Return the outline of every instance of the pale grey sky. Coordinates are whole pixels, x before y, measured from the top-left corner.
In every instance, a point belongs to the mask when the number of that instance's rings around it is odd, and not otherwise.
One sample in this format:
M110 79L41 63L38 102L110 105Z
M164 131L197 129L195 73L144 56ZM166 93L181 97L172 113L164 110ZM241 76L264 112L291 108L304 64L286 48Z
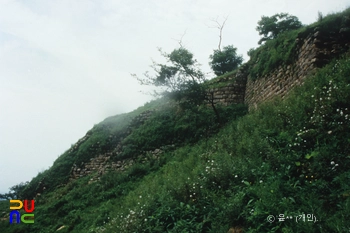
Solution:
M205 72L209 72L208 57L218 45L218 30L207 27L212 25L211 19L222 21L223 17L229 16L223 31L223 46L231 44L238 48L238 52L247 60L246 52L253 47L257 47L259 36L255 30L257 23L262 15L270 16L276 13L287 12L298 17L303 24L309 24L317 20L318 10L324 14L341 11L350 6L349 0L188 0L131 0L127 1L115 0L0 0L0 193L7 192L9 187L22 182L31 180L39 172L51 166L55 159L65 151L95 125L108 116L130 111L150 100L149 96L138 93L144 89L131 77L130 73L141 75L150 68L151 60L162 61L156 47L161 47L165 52L170 52L178 46L178 41L186 30L182 41L184 46L193 52Z

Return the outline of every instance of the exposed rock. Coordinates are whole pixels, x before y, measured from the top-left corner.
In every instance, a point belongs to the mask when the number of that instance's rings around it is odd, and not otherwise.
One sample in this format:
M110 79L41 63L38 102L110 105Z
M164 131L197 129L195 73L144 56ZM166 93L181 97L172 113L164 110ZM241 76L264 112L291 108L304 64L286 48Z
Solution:
M65 225L63 225L56 230L57 231L59 231L63 229L64 227L65 229Z

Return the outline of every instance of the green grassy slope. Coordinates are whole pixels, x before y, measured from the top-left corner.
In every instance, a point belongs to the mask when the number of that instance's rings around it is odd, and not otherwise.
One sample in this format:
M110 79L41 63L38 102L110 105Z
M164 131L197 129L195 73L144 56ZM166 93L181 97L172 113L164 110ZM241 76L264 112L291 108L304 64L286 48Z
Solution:
M227 232L230 227L249 232L349 232L350 228L350 133L350 57L345 55L341 59L334 61L320 70L301 87L297 88L284 100L276 99L260 106L258 110L248 113L246 106L240 105L218 108L222 121L219 126L212 110L204 105L185 110L168 100L154 101L130 113L108 118L93 127L82 140L74 145L57 159L51 168L37 175L20 194L24 198L30 199L39 192L35 206L35 224L10 225L6 217L9 211L7 201L0 201L0 232L8 233L27 232L153 232ZM135 160L134 164L122 172L108 172L95 182L89 182L94 174L72 181L68 181L73 164L79 165L98 155L112 152L114 160ZM161 147L163 152L159 158L154 158L147 152ZM334 15L322 21L338 22ZM278 220L280 213L293 219ZM139 117L141 113L151 113L144 119ZM274 215L274 223L267 220L269 215ZM308 220L308 214L313 216L313 222ZM299 219L304 213L306 221ZM140 161L140 156L149 158Z
M100 181L87 185L89 177L83 178L44 194L37 200L35 212L36 216L36 224L14 226L4 222L0 223L1 232L55 232L59 227L66 226L58 232L225 232L231 227L241 226L246 232L348 232L350 228L348 220L350 216L350 128L350 58L344 58L323 68L303 86L297 89L284 101L278 100L267 103L258 110L230 122L216 134L199 142L185 145L162 155L162 159L132 166L124 173L110 172L103 176ZM295 222L297 215L312 214L318 222ZM294 218L280 223L276 218L280 213ZM269 215L274 215L276 219L272 224L266 220Z
M121 199L110 203L115 207L108 214L101 226L94 228L98 233L106 229L111 232L225 232L231 227L240 226L247 232L346 232L350 230L350 225L347 220L350 216L350 145L349 117L350 109L350 62L348 58L331 64L320 71L302 87L296 90L287 100L268 103L257 111L232 122L207 142L202 141L194 145L180 148L172 153L172 159L159 170L144 177L139 185ZM297 217L303 214L313 214L315 222L296 222ZM280 213L294 218L280 223L277 218ZM276 220L273 224L266 221L269 215L274 215Z

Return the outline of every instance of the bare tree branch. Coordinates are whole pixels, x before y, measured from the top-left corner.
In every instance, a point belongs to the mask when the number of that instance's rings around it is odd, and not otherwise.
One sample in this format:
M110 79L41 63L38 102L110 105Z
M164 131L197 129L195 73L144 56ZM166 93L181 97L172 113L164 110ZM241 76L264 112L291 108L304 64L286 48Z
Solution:
M183 47L182 41L184 36L186 35L187 29L186 29L183 34L182 34L180 39L171 38L176 41L177 41L181 48Z
M215 28L219 29L219 39L218 50L221 51L222 34L223 29L228 18L228 17L227 15L224 19L224 20L221 24L218 20L218 16L216 19L211 19L211 21L215 24L211 26L207 26L210 28Z

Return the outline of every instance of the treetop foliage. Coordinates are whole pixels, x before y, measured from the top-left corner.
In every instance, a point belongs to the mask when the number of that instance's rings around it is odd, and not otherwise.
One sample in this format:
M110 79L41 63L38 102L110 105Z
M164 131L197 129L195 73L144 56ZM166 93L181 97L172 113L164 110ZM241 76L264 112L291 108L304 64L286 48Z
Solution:
M160 64L153 61L152 67L155 72L154 76L147 72L145 73L143 78L139 78L137 75L133 74L134 77L143 85L147 85L159 87L163 87L165 90L162 92L156 94L163 96L169 94L169 92L174 92L186 89L188 88L190 84L200 83L204 81L204 77L203 73L199 70L198 66L199 66L198 62L193 58L193 54L183 47L173 50L170 54L166 53L159 49L161 55L167 59L167 64Z
M237 48L233 47L233 45L228 45L223 48L223 50L214 50L214 54L210 55L210 60L209 64L216 75L219 76L231 71L235 69L240 65L241 65L243 61L243 57L241 55L237 55Z
M270 17L264 16L262 16L260 22L259 20L258 25L256 29L259 33L259 35L263 35L263 37L259 40L258 44L262 44L265 41L276 38L278 34L279 34L286 31L297 29L302 27L302 24L296 16L293 16L286 13L279 13L281 14L276 14Z
M19 184L15 185L10 188L10 192L2 194L0 194L0 200L3 199L18 199L23 197L23 190L25 189L29 182L22 182Z
M132 75L143 85L147 85L164 88L161 92L155 92L155 96L165 96L170 97L184 106L198 105L205 99L205 93L203 88L200 84L204 82L205 78L204 75L199 68L199 64L191 52L182 46L178 47L180 48L175 49L170 53L166 53L159 49L161 55L167 59L167 64L161 64L154 62L153 63L152 67L156 75L150 75L148 71L145 73L143 79L134 74Z

